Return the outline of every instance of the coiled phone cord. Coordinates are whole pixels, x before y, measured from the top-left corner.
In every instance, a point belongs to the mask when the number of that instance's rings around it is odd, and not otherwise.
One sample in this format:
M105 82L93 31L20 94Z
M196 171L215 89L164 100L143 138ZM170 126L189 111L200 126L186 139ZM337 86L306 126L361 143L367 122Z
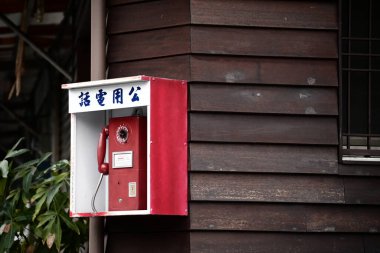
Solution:
M105 174L101 173L96 189L96 190L92 198L91 204L93 212L97 213L97 211L95 207L95 202L96 196L97 194L103 178L103 175Z

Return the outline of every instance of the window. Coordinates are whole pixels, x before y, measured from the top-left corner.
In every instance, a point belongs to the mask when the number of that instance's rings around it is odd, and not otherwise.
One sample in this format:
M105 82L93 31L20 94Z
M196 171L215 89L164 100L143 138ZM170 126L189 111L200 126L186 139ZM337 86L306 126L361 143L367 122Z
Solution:
M341 25L340 34L340 95L340 122L341 132L340 149L341 157L343 162L373 162L375 161L380 162L380 21L380 0L340 0Z

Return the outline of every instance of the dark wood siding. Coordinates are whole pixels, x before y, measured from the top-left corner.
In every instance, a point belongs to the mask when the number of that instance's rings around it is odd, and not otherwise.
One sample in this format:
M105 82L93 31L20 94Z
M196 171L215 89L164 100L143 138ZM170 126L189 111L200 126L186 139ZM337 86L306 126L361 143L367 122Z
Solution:
M315 205L275 203L232 203L225 202L221 203L193 203L191 206L191 227L193 230L222 231L263 231L310 232L378 232L380 228L380 222L379 215L380 207L375 207L344 205Z
M304 174L308 173L317 174L337 174L338 170L337 165L337 151L334 146L328 147L289 145L258 144L210 143L191 143L190 148L190 155L191 171L224 172L249 172L282 173L300 173Z
M298 57L321 58L337 58L336 37L336 32L316 31L306 31L302 33L296 30L273 29L255 28L215 27L211 26L193 26L192 29L192 52L206 54L247 55L283 57ZM327 47L320 47L321 43Z
M250 27L265 27L294 28L313 29L334 30L338 28L337 15L337 5L331 1L295 1L259 0L253 1L237 0L233 1L225 0L191 0L191 15L193 24L205 24Z
M248 115L246 114L230 114L192 113L190 116L190 130L191 140L196 141L208 142L259 143L279 143L302 144L319 144L332 145L337 144L337 120L333 118L299 117L287 116Z
M117 252L131 244L132 252L138 252L139 247L147 252L373 252L380 251L380 189L380 167L367 165L338 165L338 20L337 1L213 0L181 0L145 1L109 0L109 20L108 25L109 41L108 54L109 78L142 74L189 80L189 138L190 214L188 218L181 218L165 227L165 220L157 216L158 227L140 218L142 222L137 235L120 220L132 221L134 217L109 217L109 252ZM153 241L154 247L148 247L145 241Z
M321 86L338 86L337 73L337 64L336 60L314 59L275 58L251 56L240 57L231 55L227 56L215 55L196 55L191 58L191 73L190 80L196 82L212 82L233 83L256 84L266 85L270 84L277 85L298 85L303 86L307 85L316 87Z
M148 1L132 1L114 0L112 1L108 1L108 16L107 31L109 35L120 33L134 32L139 31L143 32L147 30L164 28L187 24L189 24L190 18L190 6L188 1L182 0L172 1L174 0ZM142 3L116 5L112 2L140 2Z
M340 178L321 176L312 176L314 177L299 175L295 176L291 175L241 174L237 173L192 173L190 180L191 181L190 192L193 201L228 201L251 202L291 202L314 203L344 203L344 193L343 180Z
M302 115L306 114L325 115L338 115L337 106L337 93L335 88L320 88L298 87L291 87L287 86L283 87L273 86L245 85L234 84L233 86L228 84L207 84L195 84L191 86L190 102L192 111L211 112L230 112L253 113L280 114L298 114Z
M234 252L273 252L290 253L299 252L318 253L322 252L343 253L364 253L362 245L365 243L365 247L375 249L374 241L379 239L379 237L363 236L359 236L347 234L315 234L311 233L307 234L303 233L263 233L257 232L247 233L237 232L233 233L223 232L191 232L191 252L202 253L209 253L214 252L223 253L232 252L229 250L234 249Z

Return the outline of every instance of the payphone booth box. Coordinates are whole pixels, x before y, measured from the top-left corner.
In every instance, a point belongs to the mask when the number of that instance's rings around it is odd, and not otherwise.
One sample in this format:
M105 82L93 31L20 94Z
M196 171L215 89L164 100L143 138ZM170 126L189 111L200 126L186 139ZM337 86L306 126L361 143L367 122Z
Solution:
M187 193L188 189L187 168L188 153L187 148L187 81L143 76L128 77L77 83L63 84L62 88L68 90L69 104L69 112L71 116L71 167L70 198L70 216L75 217L105 216L118 215L187 215Z

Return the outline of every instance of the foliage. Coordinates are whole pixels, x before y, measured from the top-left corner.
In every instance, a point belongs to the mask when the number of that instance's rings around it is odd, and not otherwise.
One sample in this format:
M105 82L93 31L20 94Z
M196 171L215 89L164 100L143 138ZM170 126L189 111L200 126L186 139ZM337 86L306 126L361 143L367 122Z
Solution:
M88 228L86 219L73 219L69 217L69 162L65 159L54 164L49 167L46 165L50 154L46 154L37 159L28 161L18 166L13 166L15 158L29 151L26 149L17 149L21 139L8 152L5 157L0 163L1 176L0 177L0 199L1 203L0 216L0 252L25 252L29 253L38 252L79 252L88 238Z

